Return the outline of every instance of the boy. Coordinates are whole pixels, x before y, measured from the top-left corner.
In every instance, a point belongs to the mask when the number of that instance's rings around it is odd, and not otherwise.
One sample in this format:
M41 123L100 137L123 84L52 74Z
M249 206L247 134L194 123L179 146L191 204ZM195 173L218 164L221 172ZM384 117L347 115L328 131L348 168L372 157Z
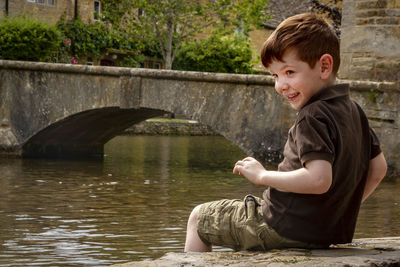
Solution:
M238 161L234 166L233 173L243 175L254 184L267 186L262 199L252 196L247 196L244 201L236 200L224 200L206 203L198 206L191 213L188 222L185 251L211 251L213 245L219 245L239 250L262 250L291 247L306 248L325 248L332 244L351 242L354 232L360 204L371 194L386 174L386 161L380 149L377 137L369 126L367 118L359 106L349 99L349 88L347 84L334 84L340 61L339 41L333 29L322 19L312 14L301 14L289 18L282 22L265 43L262 52L262 63L268 69L275 79L275 88L278 93L287 99L292 107L298 111L295 123L290 129L288 139L284 149L284 160L278 165L278 171L268 171L257 161L250 157Z

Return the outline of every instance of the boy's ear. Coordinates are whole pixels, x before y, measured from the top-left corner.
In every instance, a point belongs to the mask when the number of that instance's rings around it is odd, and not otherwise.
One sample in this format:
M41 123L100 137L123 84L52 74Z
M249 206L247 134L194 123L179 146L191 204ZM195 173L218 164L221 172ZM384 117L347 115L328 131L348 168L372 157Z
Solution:
M333 59L331 55L329 54L323 54L320 58L319 63L320 61L320 71L321 79L327 79L331 76L333 69Z

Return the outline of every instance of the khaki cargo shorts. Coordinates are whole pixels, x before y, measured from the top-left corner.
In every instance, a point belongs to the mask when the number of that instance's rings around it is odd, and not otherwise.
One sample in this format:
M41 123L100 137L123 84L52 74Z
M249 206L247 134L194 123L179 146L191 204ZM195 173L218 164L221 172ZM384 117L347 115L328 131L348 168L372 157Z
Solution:
M318 246L288 239L277 234L263 219L262 206L263 199L248 195L242 200L223 200L204 203L199 210L197 227L199 236L206 245L217 245L231 248L235 250L251 250L264 251L269 249L286 248L318 248Z

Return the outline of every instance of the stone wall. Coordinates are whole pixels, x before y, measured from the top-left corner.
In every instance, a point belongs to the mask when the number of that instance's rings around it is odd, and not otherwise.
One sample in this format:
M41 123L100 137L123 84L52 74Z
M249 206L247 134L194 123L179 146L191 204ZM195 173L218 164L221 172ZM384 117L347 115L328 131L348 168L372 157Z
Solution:
M64 14L67 21L68 20L73 19L75 14L75 0L65 0L61 1L57 0L54 0L54 5L49 4L47 0L43 0L45 3L38 3L37 0L31 2L27 0L8 0L8 13L10 17L22 15L26 15L51 23L56 23ZM87 23L93 21L93 17L94 5L92 0L78 0L78 11L79 15L83 21ZM0 18L5 15L5 4L6 0L0 0Z
M5 10L6 0L0 0L0 19L3 15L4 16L6 9Z
M339 76L344 79L361 80L386 81L400 81L400 0L344 0L342 11L341 59L342 61Z

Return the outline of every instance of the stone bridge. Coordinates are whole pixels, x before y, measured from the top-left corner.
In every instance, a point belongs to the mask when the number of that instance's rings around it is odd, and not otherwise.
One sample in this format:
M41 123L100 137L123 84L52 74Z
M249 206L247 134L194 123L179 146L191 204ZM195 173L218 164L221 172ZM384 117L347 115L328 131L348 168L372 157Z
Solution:
M0 60L0 154L27 157L102 157L104 144L127 128L138 122L169 112L180 114L210 126L215 131L241 148L244 152L257 158L265 163L279 161L289 128L295 117L295 113L286 102L281 100L273 88L273 79L266 75L240 75L107 67L24 62ZM351 82L353 97L365 108L370 119L381 138L385 151L393 169L400 169L398 164L400 151L398 105L399 93L395 83L373 82Z

